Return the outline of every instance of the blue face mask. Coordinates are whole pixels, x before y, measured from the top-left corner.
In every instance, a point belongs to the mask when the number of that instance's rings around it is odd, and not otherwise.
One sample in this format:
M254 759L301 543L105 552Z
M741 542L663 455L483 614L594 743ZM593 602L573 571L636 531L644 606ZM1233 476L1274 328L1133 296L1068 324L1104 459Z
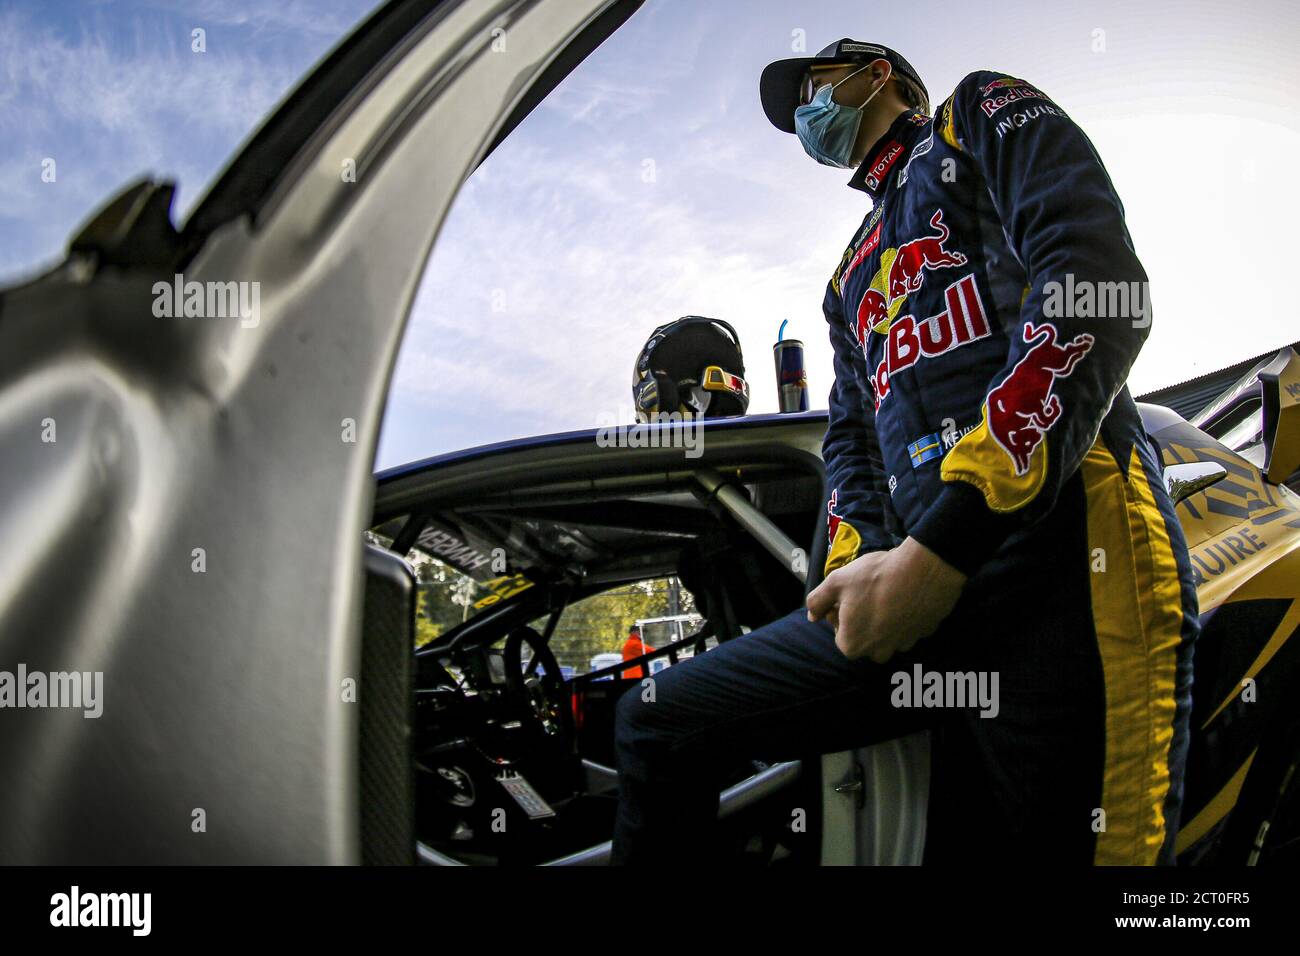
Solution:
M884 82L857 108L837 104L832 98L834 88L866 69L865 65L836 84L827 84L817 91L810 103L796 108L794 116L797 135L806 152L820 163L833 167L852 168L852 152L863 117L863 109L883 87Z

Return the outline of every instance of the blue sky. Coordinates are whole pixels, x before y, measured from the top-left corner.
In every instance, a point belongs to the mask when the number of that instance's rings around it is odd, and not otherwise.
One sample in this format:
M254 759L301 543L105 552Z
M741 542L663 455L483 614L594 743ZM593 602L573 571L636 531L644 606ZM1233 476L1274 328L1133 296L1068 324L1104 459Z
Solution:
M936 103L972 69L994 69L1029 78L1054 98L1091 135L1124 201L1134 242L1152 279L1153 332L1130 381L1139 392L1193 376L1296 339L1292 224L1300 212L1290 164L1300 150L1299 6L1278 1L1245 5L1197 2L987 3L884 5L822 0L793 5L777 0L650 0L541 105L468 181L443 229L422 283L394 379L377 464L381 467L481 442L628 419L632 359L652 327L686 313L711 314L731 321L741 333L757 412L776 408L770 347L782 319L806 342L814 406L824 407L831 371L820 302L826 281L869 202L844 186L849 174L808 161L796 141L767 125L756 100L757 73L803 40L812 52L841 35L880 41L901 50L922 74ZM108 195L142 173L179 178L182 216L270 108L373 5L367 0L228 0L38 2L0 2L0 279L16 279L56 260L73 230ZM207 53L190 52L194 27L206 30ZM56 182L40 181L46 158L56 161Z

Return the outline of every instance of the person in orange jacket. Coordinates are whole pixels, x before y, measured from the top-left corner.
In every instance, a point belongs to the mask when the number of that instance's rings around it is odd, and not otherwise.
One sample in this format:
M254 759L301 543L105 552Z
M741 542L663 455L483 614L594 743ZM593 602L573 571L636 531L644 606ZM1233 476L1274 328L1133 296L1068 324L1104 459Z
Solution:
M653 652L655 648L646 644L643 640L638 627L634 625L630 631L622 650L622 656L625 661L634 659L648 653ZM622 677L638 679L645 676L645 670L642 664L622 672Z

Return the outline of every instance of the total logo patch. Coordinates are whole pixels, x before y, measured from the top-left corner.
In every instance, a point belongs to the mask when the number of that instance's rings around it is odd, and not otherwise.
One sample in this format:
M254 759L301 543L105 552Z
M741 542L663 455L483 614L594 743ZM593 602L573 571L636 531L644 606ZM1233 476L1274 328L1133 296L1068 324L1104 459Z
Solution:
M887 176L890 170L903 151L902 145L897 141L892 141L885 149L864 180L867 186L872 190L876 190Z

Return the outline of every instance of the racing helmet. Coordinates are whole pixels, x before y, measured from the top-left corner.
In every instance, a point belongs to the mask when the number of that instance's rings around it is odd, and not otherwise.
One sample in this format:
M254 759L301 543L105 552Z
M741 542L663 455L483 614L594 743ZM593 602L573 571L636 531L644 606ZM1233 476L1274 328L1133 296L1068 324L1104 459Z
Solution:
M634 368L632 387L634 405L638 422L648 422L654 414L682 413L711 418L745 414L749 400L749 387L744 378L743 358L738 335L730 324L722 320L693 315L683 317L655 329L639 353Z

